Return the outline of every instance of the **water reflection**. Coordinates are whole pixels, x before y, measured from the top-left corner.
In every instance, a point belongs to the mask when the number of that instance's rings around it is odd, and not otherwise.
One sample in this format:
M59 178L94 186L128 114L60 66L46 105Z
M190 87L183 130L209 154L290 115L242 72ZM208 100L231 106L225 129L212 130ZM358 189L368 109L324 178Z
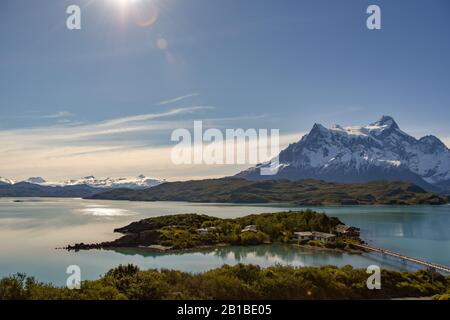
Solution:
M315 255L320 254L325 256L330 255L339 257L343 254L339 252L325 252L300 249L289 245L276 245L242 246L224 246L195 250L164 252L159 252L145 248L113 248L107 249L125 255L138 255L142 257L146 257L155 258L167 256L183 256L197 254L195 255L211 256L219 258L223 260L233 260L240 262L250 259L255 259L257 258L269 260L273 262L288 263L295 262L302 255Z
M212 248L193 251L157 252L144 248L111 248L105 251L111 251L126 256L133 257L134 261L145 261L146 266L151 265L157 268L161 267L178 269L190 272L196 272L205 271L211 268L222 266L224 264L234 265L239 263L250 264L255 264L264 267L275 265L288 265L297 267L333 265L341 267L347 265L351 265L357 268L366 268L370 265L375 264L387 269L406 271L407 270L415 270L419 267L411 264L406 264L398 260L375 254L351 254L346 252L320 251L301 248L289 245L273 244L275 245L243 246L231 246ZM184 265L186 261L195 261L195 265Z
M79 210L84 214L93 216L106 217L111 217L122 216L133 215L133 213L132 213L127 210L115 208L106 207L92 206L87 206L89 207Z

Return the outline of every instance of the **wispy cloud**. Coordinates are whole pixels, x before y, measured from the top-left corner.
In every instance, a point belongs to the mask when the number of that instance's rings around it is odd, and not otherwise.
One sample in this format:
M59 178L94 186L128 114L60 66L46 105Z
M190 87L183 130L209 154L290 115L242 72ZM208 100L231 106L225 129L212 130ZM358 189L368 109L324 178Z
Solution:
M49 114L43 114L40 112L35 112L30 112L18 115L15 115L3 116L3 118L8 119L58 119L69 118L74 116L73 114L67 111L59 111L55 113Z
M19 149L28 148L34 146L42 146L70 145L76 143L82 142L86 144L96 144L95 138L103 137L103 140L113 142L117 139L117 135L122 135L128 133L142 133L159 130L171 130L185 126L189 118L185 116L180 120L174 120L169 117L180 115L193 114L200 111L215 109L211 106L192 106L188 107L174 109L164 112L121 117L108 120L90 123L74 123L67 125L62 124L50 126L43 126L19 129L13 129L0 131L0 139L4 141L2 150L9 145Z
M181 96L171 99L162 101L157 104L159 105L166 105L174 103L190 98L195 97L199 95L198 93L192 93L185 95Z
M58 119L72 117L73 115L73 114L67 111L61 111L56 113L42 116L40 116L40 118L45 119Z
M208 122L208 126L219 128L233 121L238 125L243 120L255 119L257 122L261 116L207 117L201 112L215 109L211 106L190 106L182 108L176 108L163 112L129 116L87 123L58 124L26 128L0 130L0 155L1 175L16 179L23 179L29 176L42 176L48 179L62 179L75 178L89 174L108 176L134 175L143 172L150 176L155 176L174 180L198 177L211 177L232 175L246 166L177 166L172 163L171 156L173 144L170 140L171 132L179 128L192 128L194 120L201 119ZM281 145L284 146L299 139L301 134L281 136Z
M201 110L210 110L215 108L212 106L189 106L191 107L186 107L174 109L163 113L147 114L118 118L106 121L97 125L100 127L106 127L135 122L152 120L165 117L177 115L177 114L190 113Z
M37 175L66 178L72 175L76 176L85 172L96 172L108 175L107 171L113 174L127 170L142 170L147 165L147 172L153 167L165 168L170 160L170 133L176 128L189 127L194 119L199 117L198 113L204 111L215 109L211 106L190 106L181 108L172 109L164 112L135 115L88 123L79 123L73 122L69 124L59 123L52 125L0 130L0 154L0 166L2 175L20 178ZM61 120L57 118L55 113L51 118ZM160 159L164 154L165 160ZM159 151L162 147L165 152Z

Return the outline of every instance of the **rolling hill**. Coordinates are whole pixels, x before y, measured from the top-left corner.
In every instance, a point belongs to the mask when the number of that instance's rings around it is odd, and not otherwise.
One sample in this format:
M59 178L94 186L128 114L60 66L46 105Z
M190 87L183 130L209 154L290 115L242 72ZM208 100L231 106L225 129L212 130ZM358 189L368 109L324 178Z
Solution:
M393 182L383 181L360 184L343 184L312 180L293 181L283 180L254 181L238 178L221 178L223 179L200 180L181 182L165 183L155 187L143 190L118 189L104 192L87 198L92 199L124 200L137 201L179 201L217 203L290 203L298 205L353 205L360 204L364 205L377 204L442 204L447 202L446 198L427 192L420 187L408 182Z

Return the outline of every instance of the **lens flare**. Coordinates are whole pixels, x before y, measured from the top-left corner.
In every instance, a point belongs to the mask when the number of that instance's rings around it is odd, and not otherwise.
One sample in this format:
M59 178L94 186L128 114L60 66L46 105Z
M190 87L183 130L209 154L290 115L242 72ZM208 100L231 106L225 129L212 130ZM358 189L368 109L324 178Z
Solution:
M153 25L157 21L159 14L158 6L155 1L151 0L130 0L134 2L132 8L132 13L134 21L138 26L144 27L148 27Z
M168 47L168 43L166 39L161 37L157 41L157 47L161 50L166 50Z

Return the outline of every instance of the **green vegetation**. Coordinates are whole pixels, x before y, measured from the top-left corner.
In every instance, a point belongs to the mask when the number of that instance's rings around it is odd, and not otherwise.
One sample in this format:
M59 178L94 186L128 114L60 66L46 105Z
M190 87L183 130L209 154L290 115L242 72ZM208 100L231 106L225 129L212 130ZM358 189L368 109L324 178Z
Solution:
M145 190L133 190L125 189L113 190L90 197L92 199L126 200L137 201L177 201L223 203L291 203L299 205L348 205L397 204L401 205L424 204L443 204L448 202L448 198L429 193L416 185L406 182L391 182L383 181L360 184L340 184L314 180L292 181L287 180L253 181L237 178L224 178L220 179L201 180L167 183Z
M368 290L366 286L367 275L366 271L348 266L341 268L326 266L318 268L307 267L299 268L284 266L276 266L264 269L257 266L240 264L235 266L226 266L199 274L193 274L169 270L155 270L141 271L134 265L120 266L111 270L98 280L83 282L80 290L71 290L41 283L22 274L0 279L0 299L17 300L34 299L109 300L120 299L139 300L216 299L248 299L255 300L262 299L283 300L306 299L383 299L411 297L424 297L433 296L437 299L449 298L450 286L450 277L445 277L439 274L422 271L411 273L387 271L382 271L382 290Z
M125 227L114 230L125 235L115 241L89 245L83 244L78 244L68 247L69 250L77 250L116 247L160 246L176 250L223 244L236 245L256 245L266 243L290 243L296 231L311 231L334 232L336 226L342 223L337 218L333 218L321 213L305 210L251 215L234 219L222 219L205 215L187 214L156 217L134 222ZM255 230L245 232L241 231L248 225L254 226Z
M438 294L434 296L433 297L434 300L450 300L450 287L449 289L448 287L446 292L442 294Z
M320 241L314 240L309 240L307 243L307 245L317 247L323 247L326 245Z

